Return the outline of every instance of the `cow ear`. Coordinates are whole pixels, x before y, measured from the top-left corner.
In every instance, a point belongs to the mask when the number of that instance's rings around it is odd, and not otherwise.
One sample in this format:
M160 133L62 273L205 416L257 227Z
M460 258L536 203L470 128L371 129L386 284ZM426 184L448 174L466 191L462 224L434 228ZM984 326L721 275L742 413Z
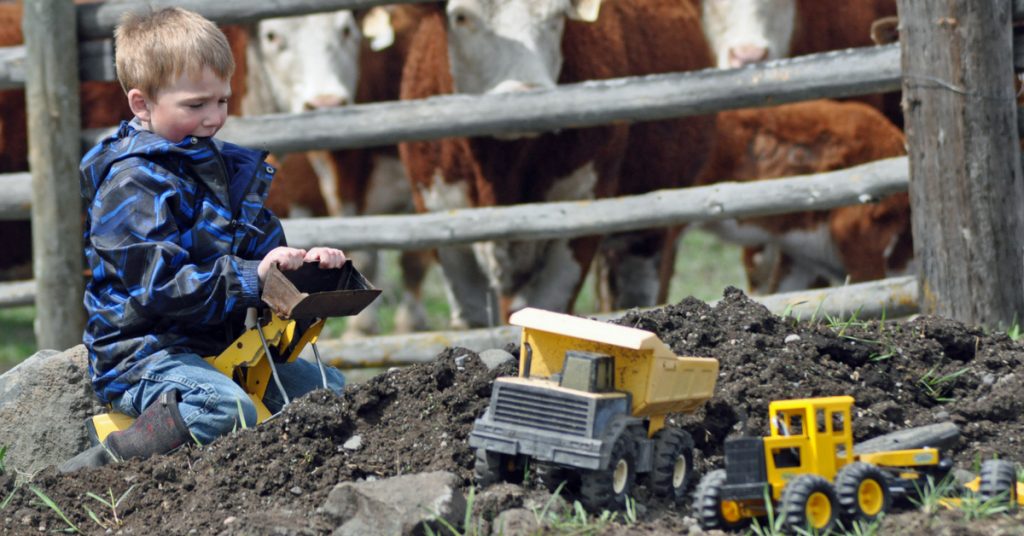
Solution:
M374 51L380 51L389 47L394 43L395 35L391 20L390 14L386 8L378 6L371 9L362 19L362 32L365 37L370 39L370 48Z
M601 4L601 0L570 0L570 8L568 12L568 17L574 20L578 20L586 22L593 22L597 20Z

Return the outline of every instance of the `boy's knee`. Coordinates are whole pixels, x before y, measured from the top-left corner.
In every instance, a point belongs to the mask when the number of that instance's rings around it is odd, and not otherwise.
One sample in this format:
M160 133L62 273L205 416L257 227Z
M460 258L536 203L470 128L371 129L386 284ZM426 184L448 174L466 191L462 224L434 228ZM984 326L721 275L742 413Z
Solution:
M258 420L256 406L248 396L239 389L237 393L220 393L216 396L207 398L194 406L195 410L189 415L183 415L187 425L197 440L202 444L208 444L218 437L246 428L255 426Z
M333 367L325 367L325 373L327 377L327 385L329 389L339 394L343 391L346 381L344 376L341 371Z

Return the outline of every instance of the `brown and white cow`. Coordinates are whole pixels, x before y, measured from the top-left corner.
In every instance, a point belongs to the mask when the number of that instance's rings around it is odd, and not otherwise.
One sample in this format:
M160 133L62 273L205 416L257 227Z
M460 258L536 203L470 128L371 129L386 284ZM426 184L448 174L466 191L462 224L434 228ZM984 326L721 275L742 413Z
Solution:
M495 94L553 88L558 84L626 76L699 69L712 66L710 52L701 33L698 14L690 3L674 0L449 0L443 8L437 7L420 23L402 79L402 99L413 99L448 93ZM481 137L400 144L401 155L411 180L418 210L428 211L549 201L579 200L632 194L691 183L707 157L714 117L701 117L626 125L621 124L545 133L532 137ZM473 327L496 324L509 312L528 305L559 311L569 311L601 240L599 236L572 239L485 242L469 247L442 248L438 252L452 306L452 325ZM661 293L658 272L662 254L674 247L665 229L611 236L605 245L617 307L652 305Z
M704 228L727 240L744 245L744 261L751 292L763 294L806 289L850 281L857 282L904 274L913 269L909 197L904 193L886 197L877 203L836 208L828 211L806 212L705 224ZM704 184L729 180L744 181L792 176L838 170L876 160L906 155L904 134L877 110L862 103L819 100L768 108L727 111L719 114L716 143L712 158L699 181Z
M873 45L874 21L885 18L890 19L897 14L896 0L691 0L701 5L703 29L714 52L718 68L734 68L756 62L840 49ZM856 98L881 110L897 125L902 125L899 92L884 95L869 95Z
M398 99L401 72L420 8L409 5L374 9L360 18L347 11L261 21L256 29L257 41L249 47L248 62L263 62L249 80L250 94L246 101L246 113L298 112L311 111L357 102L364 103ZM412 194L395 146L354 150L322 151L282 156L279 178L272 187L268 203L277 214L299 216L351 216L413 212ZM401 256L405 291L396 313L395 330L401 332L426 329L426 315L419 298L420 289L430 258L430 253L406 252ZM346 337L378 332L379 301L349 322ZM351 252L361 271L373 281L376 277L379 261L377 251ZM387 37L374 33L372 43L362 38L358 22L386 24ZM324 73L331 73L332 82L318 86L317 78L324 79Z

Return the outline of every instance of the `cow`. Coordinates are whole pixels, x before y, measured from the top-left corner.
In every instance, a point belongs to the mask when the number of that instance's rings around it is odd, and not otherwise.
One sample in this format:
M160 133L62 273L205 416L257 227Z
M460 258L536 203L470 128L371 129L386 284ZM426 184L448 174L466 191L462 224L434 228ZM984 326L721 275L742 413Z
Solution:
M250 42L247 60L250 65L260 65L250 70L245 108L246 114L314 111L358 102L363 103L398 99L400 74L420 9L415 6L391 6L357 14L346 11L306 16L262 20L254 30L255 40ZM280 156L281 173L272 188L267 202L275 213L294 216L352 216L412 212L412 194L395 146L352 150L322 151ZM396 312L395 331L404 332L426 329L426 315L420 300L420 290L430 259L430 252L404 252L401 261L405 291ZM375 303L347 323L346 337L376 333L379 329L379 302ZM379 264L377 252L351 252L362 272L371 280L375 279ZM361 38L363 24L385 25L388 36L378 35L384 30L374 27L373 41ZM334 83L317 86L324 72L335 72Z
M548 89L563 83L699 69L712 66L711 54L700 30L698 14L690 3L674 0L451 0L443 6L434 6L419 24L402 78L401 99L415 99L450 93L483 95ZM401 143L400 154L411 181L418 211L429 211L547 201L581 200L647 192L659 188L685 186L694 181L710 150L715 116L702 116L629 125L621 124L520 136L508 135ZM607 261L615 307L652 305L666 293L660 275L661 256L675 252L669 231L662 229L619 234L602 241L600 236L532 241L498 241L438 249L455 328L495 325L513 311L529 305L557 311L571 311L582 281L599 249Z
M892 19L897 13L896 0L690 0L701 5L703 29L714 52L718 68L735 68L757 62L840 49L874 45L873 34L879 30L873 24L880 19ZM893 122L902 127L902 115L899 92L884 95L869 95L856 98L883 111Z
M702 226L726 240L744 245L744 263L751 293L766 294L826 286L847 281L857 282L910 273L914 270L909 200L906 192L885 197L877 203L842 207L826 211L806 212L708 223ZM748 181L833 171L881 159L906 155L905 138L901 130L874 108L861 103L818 100L768 108L727 111L719 114L716 142L711 160L699 179L699 184L711 184L725 180Z

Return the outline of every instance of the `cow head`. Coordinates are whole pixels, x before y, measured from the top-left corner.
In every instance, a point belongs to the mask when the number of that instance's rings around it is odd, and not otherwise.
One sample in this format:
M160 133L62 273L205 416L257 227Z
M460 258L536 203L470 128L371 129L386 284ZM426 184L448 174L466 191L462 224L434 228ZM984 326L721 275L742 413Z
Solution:
M345 105L353 101L359 74L358 63L361 35L356 19L350 11L333 12L301 16L263 19L257 26L257 43L258 65L262 67L266 83L277 111L293 113Z
M504 93L539 88L550 88L556 85L563 62L561 43L566 18L588 21L596 20L601 0L448 0L446 9L449 57L454 84L457 92L473 94Z
M734 68L764 60L788 57L790 44L795 25L796 9L795 0L702 0L702 18L704 31L715 55L718 68Z

